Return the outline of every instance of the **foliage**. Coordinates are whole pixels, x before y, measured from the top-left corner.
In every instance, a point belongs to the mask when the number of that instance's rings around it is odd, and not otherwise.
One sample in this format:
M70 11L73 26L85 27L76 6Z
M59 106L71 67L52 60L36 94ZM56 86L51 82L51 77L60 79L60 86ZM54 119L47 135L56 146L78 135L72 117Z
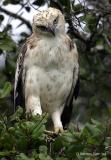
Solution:
M7 159L14 160L12 159L19 160L30 160L28 159L35 160L70 160L82 160L96 160L100 159L102 160L106 160L111 158L111 122L110 122L105 125L93 119L92 118L90 122L87 122L83 128L83 129L78 128L80 127L74 127L68 130L61 134L57 135L52 132L46 130L47 114L44 114L41 116L38 115L30 118L31 119L26 119L24 116L23 109L19 108L14 115L13 115L7 119L7 117L5 116L1 116L0 119L0 158L2 159L9 160Z

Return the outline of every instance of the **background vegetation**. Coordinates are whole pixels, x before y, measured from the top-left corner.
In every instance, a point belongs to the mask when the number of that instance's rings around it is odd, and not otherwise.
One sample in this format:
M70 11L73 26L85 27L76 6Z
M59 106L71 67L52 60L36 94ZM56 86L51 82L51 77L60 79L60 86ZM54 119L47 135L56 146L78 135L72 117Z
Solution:
M2 0L0 3L0 55L5 57L5 66L0 68L0 109L1 113L0 128L0 159L15 159L19 160L38 159L42 160L45 159L49 160L52 159L60 160L65 159L83 159L87 160L92 159L111 159L111 108L111 30L111 0L102 0L98 1L92 0L78 0L78 4L76 0L56 0L58 1L50 0ZM31 23L21 15L25 12L31 14L31 8L38 10L46 4L53 7L61 9L65 16L66 22L69 26L67 31L70 37L76 41L79 53L80 73L80 92L78 100L74 104L74 110L71 124L68 131L58 136L44 131L47 120L47 116L43 114L43 117L33 117L29 120L24 118L21 107L13 116L9 117L13 112L13 86L14 82L15 66L19 48L25 40L31 33ZM16 41L13 34L13 26L11 22L15 20L19 20L17 28L19 28L24 25L28 30L21 29ZM14 6L20 5L20 10L15 13L8 10L7 7L11 4ZM8 15L8 20L5 26L4 23Z

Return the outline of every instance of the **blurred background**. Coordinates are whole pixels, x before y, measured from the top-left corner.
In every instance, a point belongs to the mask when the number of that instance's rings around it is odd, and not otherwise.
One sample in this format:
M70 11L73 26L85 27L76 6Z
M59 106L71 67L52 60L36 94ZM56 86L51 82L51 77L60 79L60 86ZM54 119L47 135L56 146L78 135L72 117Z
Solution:
M28 36L31 35L32 30L31 26L33 15L36 13L46 9L50 6L52 7L59 8L63 13L65 17L66 21L66 31L72 39L76 42L79 53L80 73L80 90L78 99L74 103L74 108L72 117L72 121L81 122L83 123L91 119L91 118L98 119L103 122L108 120L111 115L111 0L101 0L97 1L93 0L1 0L0 3L0 113L2 114L9 115L13 113L13 95L14 77L17 57L19 53L20 48L25 41Z

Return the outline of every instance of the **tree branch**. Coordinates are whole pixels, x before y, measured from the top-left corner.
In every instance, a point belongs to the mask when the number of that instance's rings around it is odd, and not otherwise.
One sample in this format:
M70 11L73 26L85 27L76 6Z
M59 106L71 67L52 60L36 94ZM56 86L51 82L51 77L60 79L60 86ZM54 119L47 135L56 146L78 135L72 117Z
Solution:
M66 20L69 25L69 27L70 33L80 40L84 43L86 43L87 40L81 35L80 34L77 29L75 29L72 21L71 18L66 18Z
M8 15L11 15L9 16L16 18L14 19L19 19L21 21L25 24L26 24L29 29L32 30L31 24L28 22L30 21L28 21L22 17L18 15L7 10L1 7L0 6L0 11Z

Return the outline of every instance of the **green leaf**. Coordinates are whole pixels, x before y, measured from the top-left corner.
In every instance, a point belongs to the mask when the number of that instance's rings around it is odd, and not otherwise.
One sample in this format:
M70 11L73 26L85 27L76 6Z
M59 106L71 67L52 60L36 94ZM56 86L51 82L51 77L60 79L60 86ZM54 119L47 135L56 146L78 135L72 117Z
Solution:
M65 11L69 12L70 10L70 6L71 8L70 3L70 1L68 0L58 0L59 3L64 7L65 7Z
M2 15L0 15L0 23L4 20L4 16Z
M12 121L16 121L14 120L19 121L20 121L20 119L23 114L23 107L22 109L19 105L18 108L15 113L11 116L10 115L10 120Z
M45 138L44 129L45 131L45 126L43 125L39 126L38 126L33 130L32 134L32 138L36 140L38 139L43 140Z
M106 137L105 143L104 141L105 146L111 146L111 137Z
M80 4L76 4L78 5L74 5L73 8L74 12L77 12L82 10L83 8L84 7Z
M31 158L27 156L23 153L19 153L21 154L17 155L15 160L36 160L33 158Z
M16 47L16 45L10 36L9 36L5 33L4 32L0 32L0 48L1 50L9 52L14 50Z
M111 46L107 45L105 45L105 48L108 53L111 54Z
M16 151L0 151L0 158L8 156L8 157L12 155L16 154ZM5 159L4 158L4 160L5 160Z
M60 157L56 157L56 159L54 160L68 160L70 158Z
M12 86L10 82L6 82L3 89L0 90L0 98L4 98L10 95L11 89L12 91Z
M3 5L14 4L15 5L19 4L21 0L5 0L4 2L3 0Z
M96 16L92 14L86 14L85 19L85 20L87 23L88 29L89 27L90 31L93 31L96 23Z
M46 154L47 154L48 149L47 148L46 146L40 146L39 148L39 152Z
M32 3L35 5L39 6L43 6L45 2L44 0L36 0Z
M95 126L89 123L86 123L84 129L86 129L91 136L99 136L101 134L101 130Z

